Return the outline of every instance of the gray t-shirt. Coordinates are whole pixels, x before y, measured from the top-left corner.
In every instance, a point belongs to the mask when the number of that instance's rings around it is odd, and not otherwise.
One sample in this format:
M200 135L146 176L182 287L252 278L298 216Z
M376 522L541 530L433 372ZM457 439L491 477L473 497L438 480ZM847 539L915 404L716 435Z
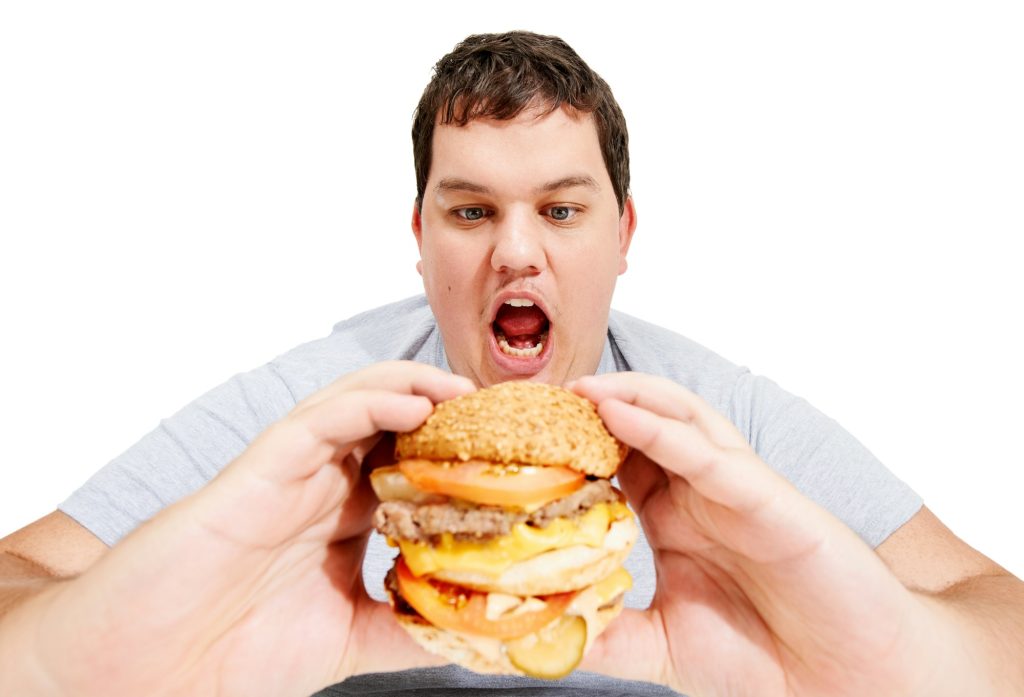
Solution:
M268 426L285 415L301 399L347 373L382 360L409 359L449 369L439 329L424 296L418 296L363 313L336 325L329 336L300 346L251 371L239 374L189 404L91 477L58 507L111 546L158 511L204 485ZM740 428L760 457L808 496L833 513L874 548L920 509L922 500L838 424L767 379L735 365L682 336L613 310L598 373L631 370L668 377L696 393ZM355 677L323 691L321 695L377 694L446 695L463 688L475 695L514 694L667 695L677 694L660 686L616 680L580 671L556 682L504 676L481 676L452 665L446 667ZM625 565L635 580L624 601L628 607L647 608L654 592L655 578L650 548L642 534ZM378 534L372 535L362 572L370 595L383 601L383 578L395 553Z

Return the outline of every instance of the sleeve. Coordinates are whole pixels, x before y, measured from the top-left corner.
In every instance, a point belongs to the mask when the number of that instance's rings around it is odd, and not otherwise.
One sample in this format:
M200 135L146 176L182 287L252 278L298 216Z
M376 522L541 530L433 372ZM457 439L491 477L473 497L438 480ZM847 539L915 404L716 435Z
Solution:
M886 468L872 453L836 422L816 409L803 399L788 393L767 378L744 372L737 381L729 408L731 419L745 434L759 456L807 496L834 514L871 546L876 547L920 510L923 502L915 492Z
M57 507L111 546L161 509L202 487L229 462L239 455L256 436L287 413L298 401L272 363L249 372L238 375L200 397L169 418L162 420L155 429L96 473Z

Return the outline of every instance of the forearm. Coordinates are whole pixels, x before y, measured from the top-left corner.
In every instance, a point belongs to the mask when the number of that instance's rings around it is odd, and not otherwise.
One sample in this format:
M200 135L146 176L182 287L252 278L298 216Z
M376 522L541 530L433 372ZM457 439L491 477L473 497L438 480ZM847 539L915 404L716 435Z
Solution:
M35 563L6 552L0 554L0 620L14 609L30 598L42 592L60 580Z
M950 642L958 648L954 655L935 665L936 687L949 694L1019 695L1024 693L1024 583L1010 574L977 576L960 583L942 592L919 595L941 620L949 632Z

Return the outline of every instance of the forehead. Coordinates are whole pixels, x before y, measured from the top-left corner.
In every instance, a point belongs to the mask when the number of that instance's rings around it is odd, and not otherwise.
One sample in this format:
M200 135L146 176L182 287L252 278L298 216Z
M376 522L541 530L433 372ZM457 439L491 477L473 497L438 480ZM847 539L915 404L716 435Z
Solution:
M605 166L593 116L562 107L546 114L535 108L525 110L511 120L475 119L463 126L438 123L434 130L431 167L428 183L428 193L436 193L437 182L455 178L480 184L489 189L516 190L535 187L538 182L548 182L567 177L589 177L597 183L599 192L613 194L610 179Z

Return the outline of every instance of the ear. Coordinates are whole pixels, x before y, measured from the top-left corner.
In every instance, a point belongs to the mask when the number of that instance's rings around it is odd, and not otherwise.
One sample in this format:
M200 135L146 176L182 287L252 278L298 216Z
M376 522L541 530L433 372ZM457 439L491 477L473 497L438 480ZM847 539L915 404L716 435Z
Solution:
M627 266L627 255L637 223L637 218L634 201L631 196L627 196L620 219L618 233L620 261L619 274L625 273Z
M414 199L411 224L412 231L416 240L417 246L422 257L422 222L421 215L418 203ZM422 258L416 262L416 270L422 277Z

